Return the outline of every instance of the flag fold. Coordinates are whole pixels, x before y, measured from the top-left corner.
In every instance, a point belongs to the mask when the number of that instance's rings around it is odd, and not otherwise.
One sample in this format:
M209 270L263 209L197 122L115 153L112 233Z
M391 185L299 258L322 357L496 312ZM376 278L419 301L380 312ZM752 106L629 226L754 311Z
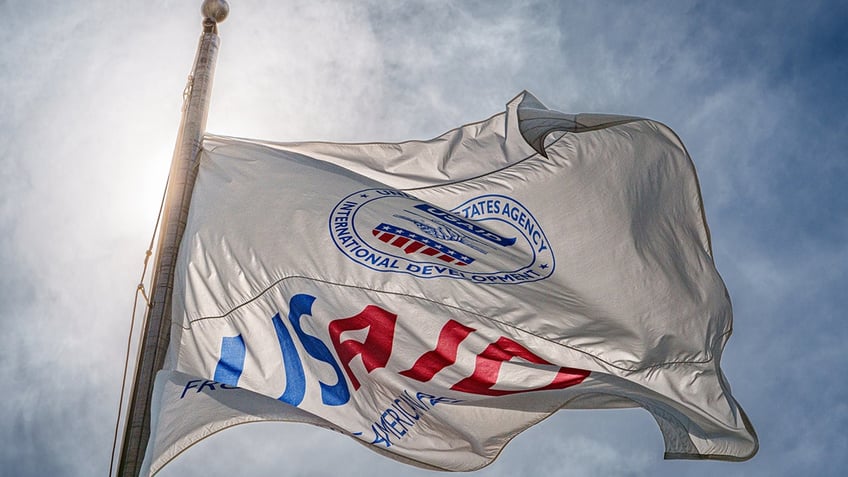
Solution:
M667 458L749 459L757 452L757 437L718 366L731 329L732 315L728 294L714 264L694 166L678 137L664 125L641 118L552 112L526 91L511 101L505 112L428 140L388 144L282 143L207 135L175 275L171 341L166 367L157 378L151 437L144 470L152 474L194 442L238 423L266 420L305 422L333 429L397 460L432 469L466 471L488 465L512 437L560 409L642 407L654 416L663 434Z

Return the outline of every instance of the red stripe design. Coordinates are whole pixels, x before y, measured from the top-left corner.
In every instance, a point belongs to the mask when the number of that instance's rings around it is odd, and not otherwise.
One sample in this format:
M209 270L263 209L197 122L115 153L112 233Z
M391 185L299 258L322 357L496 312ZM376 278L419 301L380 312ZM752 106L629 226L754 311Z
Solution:
M385 243L401 249L407 254L419 253L439 259L439 260L459 266L465 266L467 263L459 259L446 254L426 244L415 239L401 236L375 228L372 233L376 238Z

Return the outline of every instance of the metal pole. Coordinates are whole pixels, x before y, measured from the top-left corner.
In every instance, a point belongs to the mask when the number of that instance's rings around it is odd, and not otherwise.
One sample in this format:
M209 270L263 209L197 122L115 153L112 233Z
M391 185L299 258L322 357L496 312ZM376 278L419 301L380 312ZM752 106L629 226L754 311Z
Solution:
M150 403L155 375L163 366L170 336L171 318L171 297L177 253L185 227L191 195L197 172L197 162L205 129L219 40L217 33L217 24L226 18L230 7L225 0L205 0L202 6L203 28L193 68L186 91L187 95L171 168L155 267L152 298L142 334L141 350L136 369L133 389L127 414L118 475L124 477L138 477L150 434Z

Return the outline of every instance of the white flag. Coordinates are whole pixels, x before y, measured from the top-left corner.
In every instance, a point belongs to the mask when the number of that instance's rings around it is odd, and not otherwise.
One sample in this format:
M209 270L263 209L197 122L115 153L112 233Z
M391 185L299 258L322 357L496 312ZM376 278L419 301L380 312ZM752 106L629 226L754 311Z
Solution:
M714 265L694 167L678 137L665 126L645 119L598 115L568 115L548 110L525 92L509 103L506 112L429 140L387 144L276 143L207 136L176 272L171 343L166 369L157 378L151 440L144 466L151 475L189 445L229 425L258 420L289 420L329 427L397 460L438 470L470 471L489 464L513 436L561 408L643 407L655 417L664 435L667 458L748 459L757 452L757 437L719 368L720 355L731 332L731 305Z

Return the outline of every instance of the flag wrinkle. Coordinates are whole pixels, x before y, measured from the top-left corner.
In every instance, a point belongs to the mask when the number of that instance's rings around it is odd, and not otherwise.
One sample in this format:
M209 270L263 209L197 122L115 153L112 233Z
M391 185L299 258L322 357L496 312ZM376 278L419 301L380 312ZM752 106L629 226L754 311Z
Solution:
M306 424L303 417L308 415L309 424L317 426L346 435L347 433L322 418L264 395L242 388L231 388L242 395L242 405L239 409L247 409L245 417L222 420L206 423L191 419L191 407L181 408L179 415L184 416L184 425L197 429L192 437L182 436L180 432L173 432L166 436L167 442L172 442L171 447L167 452L160 453L160 458L153 461L149 450L145 458L140 475L154 476L167 464L177 458L195 444L224 430L243 424L258 422L292 422ZM208 380L176 371L160 371L156 377L159 390L163 388L164 383L177 381L190 384L194 381L209 383ZM222 404L220 396L213 393L201 391L204 397L218 404L213 407L220 408L232 405L235 400L227 399L227 404ZM151 442L156 442L155 426L151 426ZM159 393L160 398L153 402L159 402L163 393ZM153 417L159 412L152 412ZM210 406L208 401L205 405ZM162 449L151 449L155 451Z
M727 330L719 336L715 346L710 347L710 352L706 359L675 360L652 364L639 367L626 367L604 359L578 346L570 345L533 332L505 321L482 314L466 308L438 301L422 296L399 292L383 290L377 290L362 286L336 282L309 276L300 275L283 277L267 287L259 294L223 313L217 315L203 316L189 319L189 326L178 325L175 321L172 326L178 326L185 331L191 331L196 323L211 320L227 320L232 313L261 299L265 294L275 290L278 286L289 280L305 280L335 286L362 290L381 295L400 296L450 308L503 326L585 355L603 364L605 368L614 369L627 373L638 373L678 365L694 365L711 363L715 356L715 347L721 347L723 338L730 335L731 331Z

